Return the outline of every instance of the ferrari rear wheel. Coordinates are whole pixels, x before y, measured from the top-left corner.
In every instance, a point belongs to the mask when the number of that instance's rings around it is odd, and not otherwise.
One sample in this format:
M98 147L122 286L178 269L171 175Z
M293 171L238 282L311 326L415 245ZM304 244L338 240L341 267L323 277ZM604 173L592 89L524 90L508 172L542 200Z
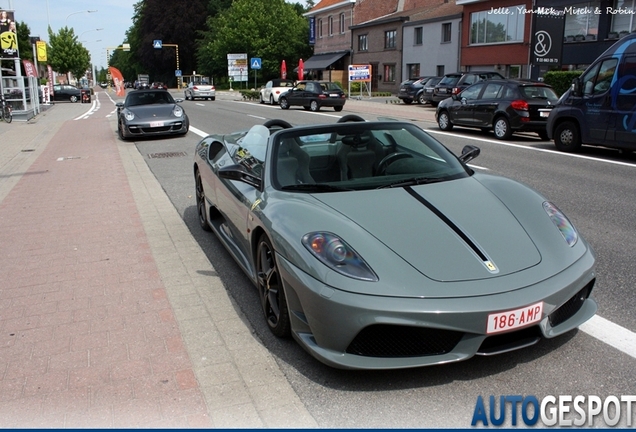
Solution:
M200 173L197 171L196 175L195 186L196 197L197 207L197 211L201 228L205 231L211 231L211 228L207 220L206 209L206 200Z
M258 241L256 261L256 266L258 287L262 306L268 326L274 335L278 337L288 337L291 333L291 325L284 291L275 258L275 252L268 237L264 233Z

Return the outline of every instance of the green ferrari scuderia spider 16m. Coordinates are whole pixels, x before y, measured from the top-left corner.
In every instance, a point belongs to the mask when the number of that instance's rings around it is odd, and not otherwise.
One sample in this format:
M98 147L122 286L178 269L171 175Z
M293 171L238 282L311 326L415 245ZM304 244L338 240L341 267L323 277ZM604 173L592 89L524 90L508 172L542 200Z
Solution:
M280 337L291 336L318 360L333 367L349 369L396 369L445 363L510 351L571 331L594 315L598 306L590 296L596 278L594 252L562 212L542 195L526 186L506 178L474 171L466 164L480 153L477 147L467 145L459 158L415 124L396 121L366 121L356 116L345 116L337 124L293 126L283 120L272 120L239 133L207 136L197 145L193 170L201 228L214 232L259 290L266 322L273 333Z

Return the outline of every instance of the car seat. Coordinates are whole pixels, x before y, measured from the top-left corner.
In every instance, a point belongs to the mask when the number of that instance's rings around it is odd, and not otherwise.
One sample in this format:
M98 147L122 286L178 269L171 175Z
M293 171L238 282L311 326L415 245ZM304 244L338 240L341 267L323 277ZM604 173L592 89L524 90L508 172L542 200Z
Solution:
M345 180L359 178L372 177L373 175L376 162L376 152L369 147L373 137L369 134L358 134L354 135L346 135L341 139L342 144L337 153L337 157L340 165L341 173L341 180Z
M294 139L288 138L282 140L278 153L277 164L277 180L281 186L309 183L315 183L309 170L310 157L297 143Z

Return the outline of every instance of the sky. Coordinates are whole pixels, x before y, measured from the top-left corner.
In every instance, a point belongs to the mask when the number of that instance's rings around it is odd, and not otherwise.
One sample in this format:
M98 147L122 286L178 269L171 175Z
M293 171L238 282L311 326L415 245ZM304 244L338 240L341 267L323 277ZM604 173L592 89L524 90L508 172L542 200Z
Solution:
M48 41L48 33L47 29L49 24L55 33L65 26L73 29L79 40L90 52L92 61L98 69L107 66L106 58L108 48L115 48L124 42L126 31L132 26L133 6L138 0L0 0L0 9L15 10L15 21L27 23L31 31L31 36L39 36L43 40ZM305 4L303 0L287 0L288 2Z

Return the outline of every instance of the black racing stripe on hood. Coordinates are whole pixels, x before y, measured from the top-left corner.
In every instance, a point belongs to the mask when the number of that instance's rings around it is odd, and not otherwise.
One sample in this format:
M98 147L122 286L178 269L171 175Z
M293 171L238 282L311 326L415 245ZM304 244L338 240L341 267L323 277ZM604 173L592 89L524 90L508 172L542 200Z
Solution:
M479 257L479 258L485 262L489 261L489 259L471 239L455 224L431 203L416 192L409 186L404 187L405 191L425 206L438 217L458 235Z

